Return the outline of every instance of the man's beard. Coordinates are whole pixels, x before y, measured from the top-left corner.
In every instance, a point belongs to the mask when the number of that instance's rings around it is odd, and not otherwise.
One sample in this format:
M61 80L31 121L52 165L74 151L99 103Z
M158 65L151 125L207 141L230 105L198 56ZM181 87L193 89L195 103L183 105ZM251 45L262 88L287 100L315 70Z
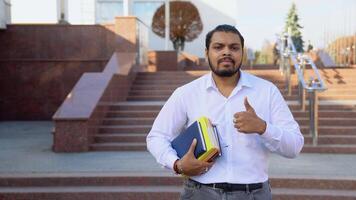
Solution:
M236 68L228 69L218 70L218 66L214 67L213 66L211 62L209 56L208 58L208 62L209 66L213 73L217 75L217 76L224 77L230 77L236 74L239 70L242 64L242 60L240 63L238 67ZM233 64L235 64L234 62Z

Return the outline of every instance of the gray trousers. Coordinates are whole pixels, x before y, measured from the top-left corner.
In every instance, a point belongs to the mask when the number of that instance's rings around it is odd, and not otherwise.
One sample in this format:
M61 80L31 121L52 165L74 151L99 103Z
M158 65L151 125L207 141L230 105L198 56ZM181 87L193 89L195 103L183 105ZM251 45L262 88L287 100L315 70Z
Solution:
M215 188L199 184L189 180L184 181L183 191L181 192L180 199L183 200L272 200L271 190L270 186L269 181L264 182L262 188L251 191L252 192L246 191L225 191L222 189Z

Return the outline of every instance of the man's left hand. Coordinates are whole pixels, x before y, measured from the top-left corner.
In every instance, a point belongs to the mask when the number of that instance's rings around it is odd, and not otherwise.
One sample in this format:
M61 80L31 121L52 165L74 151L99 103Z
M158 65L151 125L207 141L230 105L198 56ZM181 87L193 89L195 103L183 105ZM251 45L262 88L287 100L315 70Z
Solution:
M235 113L234 116L233 123L234 121L234 127L240 132L249 134L250 133L257 133L261 135L265 132L266 128L266 122L257 116L257 115L254 109L249 103L247 97L245 97L244 102L244 106L245 104L246 111L240 112Z

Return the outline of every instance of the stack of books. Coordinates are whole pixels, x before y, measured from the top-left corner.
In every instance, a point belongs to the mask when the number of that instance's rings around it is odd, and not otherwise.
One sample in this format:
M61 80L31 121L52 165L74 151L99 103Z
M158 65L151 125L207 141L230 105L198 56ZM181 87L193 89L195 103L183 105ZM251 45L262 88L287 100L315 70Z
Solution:
M215 125L212 124L208 118L203 116L196 121L192 124L172 141L172 146L176 151L179 158L183 157L189 149L192 142L194 138L197 139L197 144L194 153L195 157L200 160L205 161L212 161L221 155L221 151L218 131Z

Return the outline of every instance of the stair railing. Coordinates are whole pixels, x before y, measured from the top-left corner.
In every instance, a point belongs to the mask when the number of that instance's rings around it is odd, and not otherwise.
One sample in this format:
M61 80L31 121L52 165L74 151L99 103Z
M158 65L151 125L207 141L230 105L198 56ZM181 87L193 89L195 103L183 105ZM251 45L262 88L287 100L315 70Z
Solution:
M291 73L291 65L293 65L298 79L298 96L299 102L301 106L301 110L305 112L305 105L306 91L309 95L309 115L310 127L309 132L312 137L313 141L313 145L316 146L318 142L318 93L326 90L327 89L321 76L316 66L313 61L309 56L305 54L297 53L296 49L293 43L292 38L287 33L282 36L278 36L277 41L280 59L280 64L279 68L281 72L285 78L287 94L290 96L292 94ZM305 79L305 69L306 65L311 66L312 71L314 75L309 78L307 82Z

